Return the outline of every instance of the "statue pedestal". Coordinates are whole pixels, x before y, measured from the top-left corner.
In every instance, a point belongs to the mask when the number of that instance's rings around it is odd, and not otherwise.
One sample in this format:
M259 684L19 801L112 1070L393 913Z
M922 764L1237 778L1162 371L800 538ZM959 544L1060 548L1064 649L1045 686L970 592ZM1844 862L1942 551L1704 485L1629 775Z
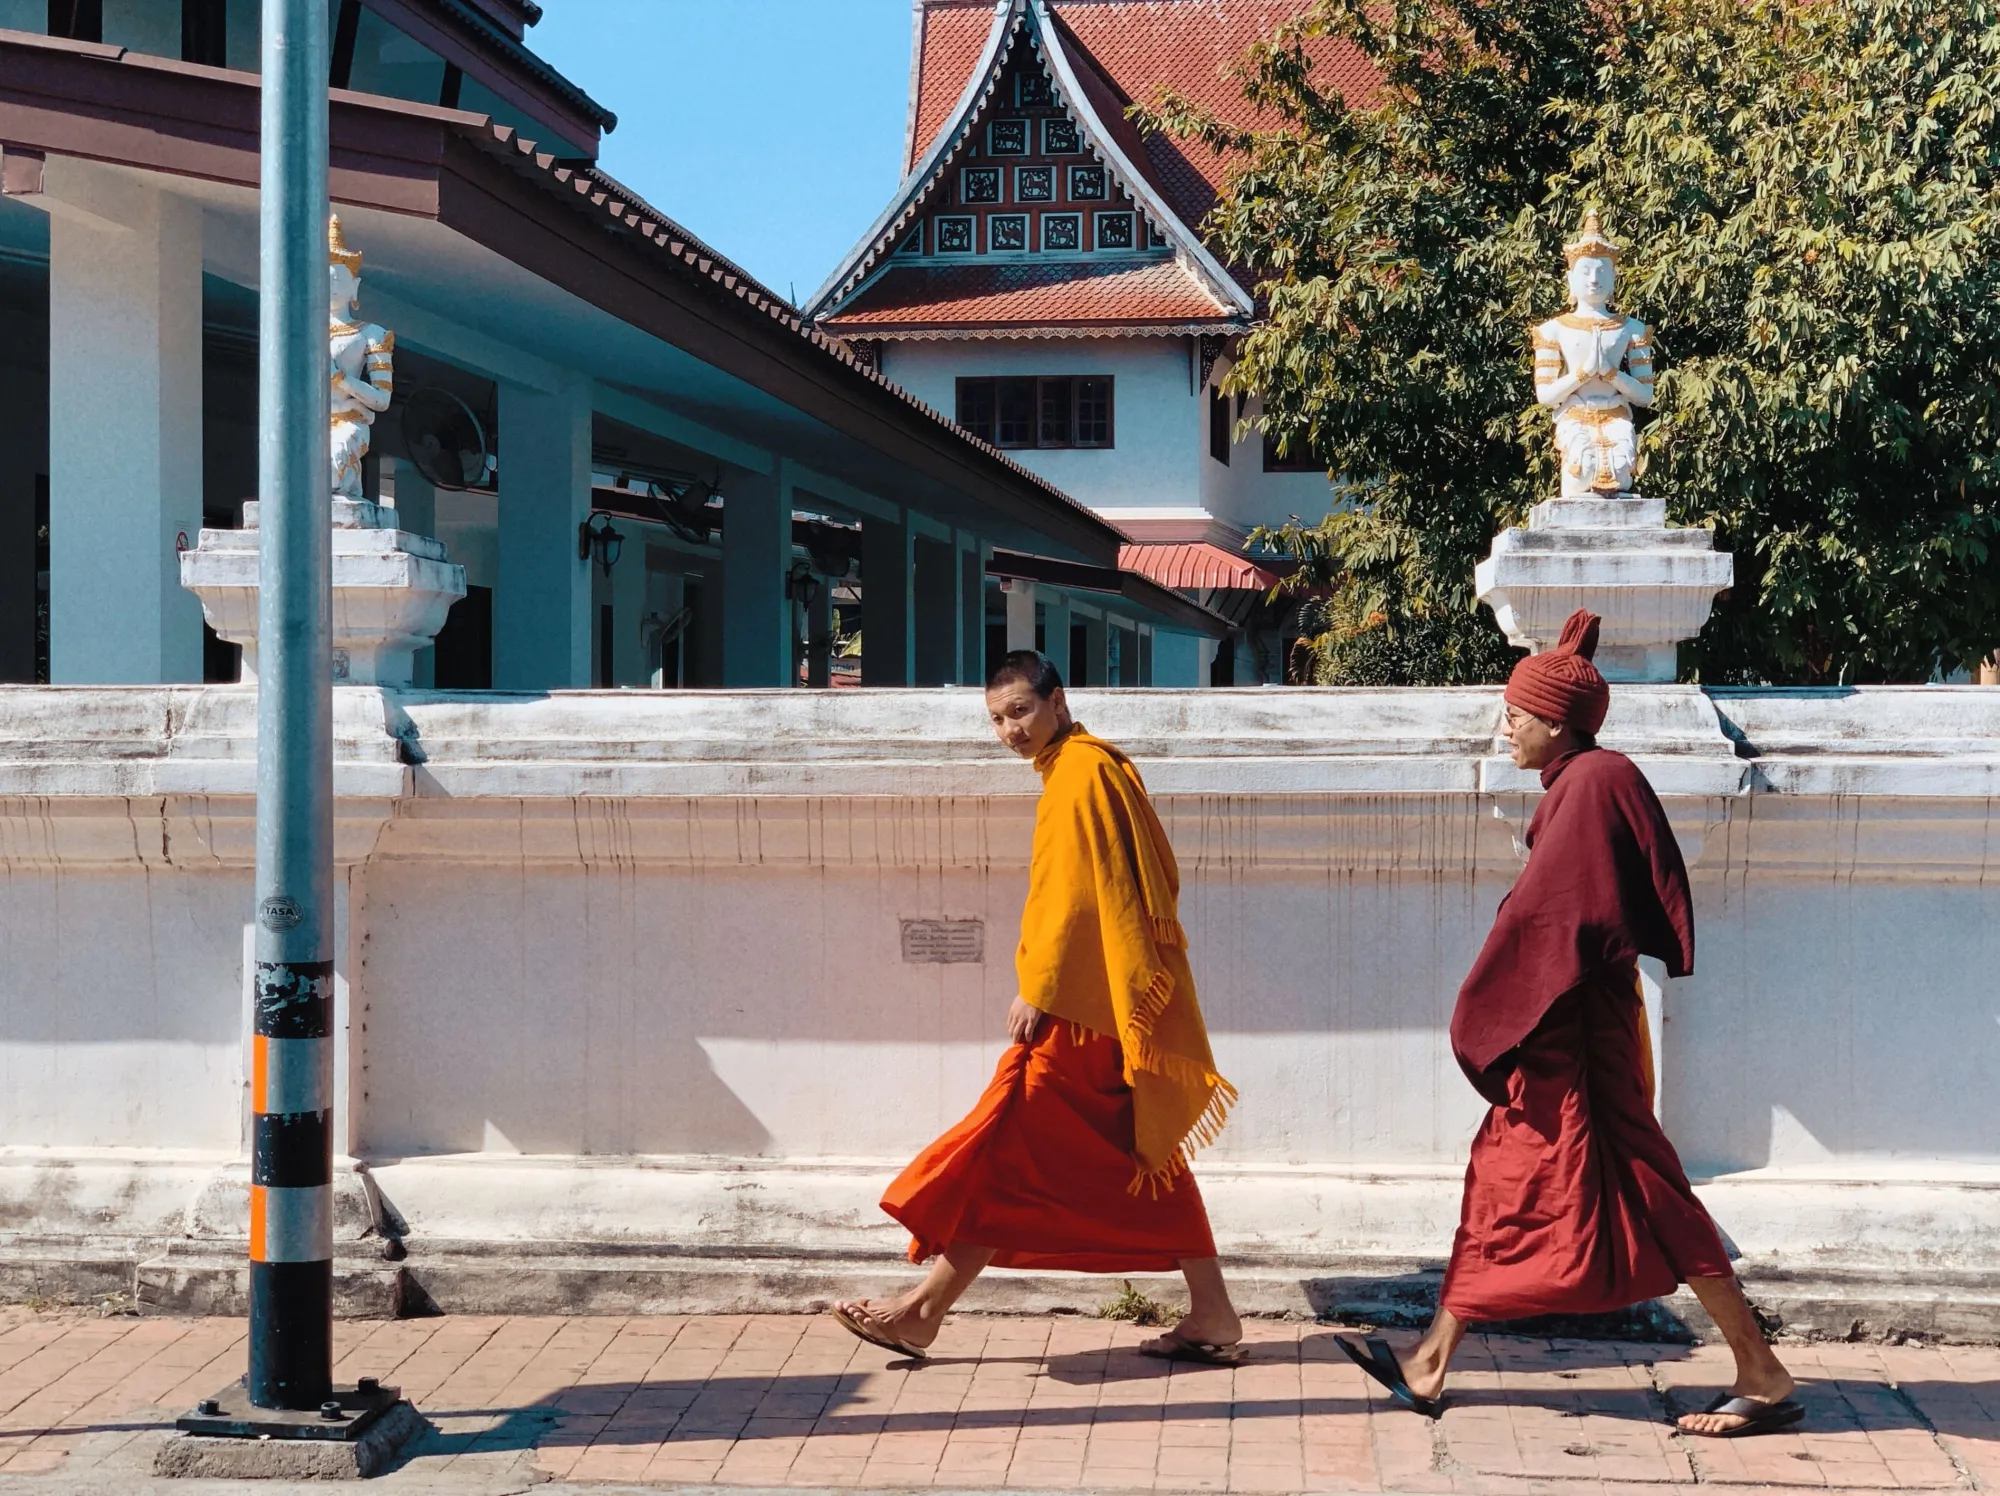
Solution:
M336 684L407 686L412 682L415 651L428 646L442 627L449 609L466 591L464 568L447 561L443 543L394 528L394 512L371 503L337 499L332 504L332 620L333 672ZM258 503L246 503L243 530L202 530L198 546L180 555L181 584L198 595L207 621L220 637L243 648L243 680L256 680L259 554Z
M1491 607L1511 643L1538 652L1554 645L1569 614L1582 607L1603 619L1595 663L1609 681L1658 682L1676 679L1678 642L1697 636L1709 616L1716 594L1733 584L1733 557L1714 551L1711 530L1667 528L1663 501L1628 494L1604 499L1551 499L1533 507L1527 526L1503 531L1475 572L1476 596Z

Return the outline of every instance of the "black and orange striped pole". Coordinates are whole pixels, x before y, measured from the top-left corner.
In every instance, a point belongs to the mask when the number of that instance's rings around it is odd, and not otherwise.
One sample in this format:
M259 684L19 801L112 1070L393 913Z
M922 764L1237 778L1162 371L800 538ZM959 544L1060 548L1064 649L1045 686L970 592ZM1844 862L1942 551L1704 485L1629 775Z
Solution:
M264 0L262 45L259 384L260 597L257 662L258 736L249 1357L247 1393L257 1409L314 1410L331 1396L332 924L331 540L328 330L328 0Z
M247 1389L253 1406L298 1410L318 1409L331 1395L332 1181L333 1066L331 1029L333 967L330 961L257 961L254 981L253 1130L250 1200L250 1335ZM272 911L272 898L260 901L260 925Z

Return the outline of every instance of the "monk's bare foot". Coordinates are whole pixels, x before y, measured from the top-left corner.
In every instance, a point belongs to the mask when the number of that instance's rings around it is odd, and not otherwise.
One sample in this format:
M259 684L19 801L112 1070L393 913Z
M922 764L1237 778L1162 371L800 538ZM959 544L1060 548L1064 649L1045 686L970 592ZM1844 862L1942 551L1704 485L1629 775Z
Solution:
M1767 1363L1740 1373L1728 1395L1766 1404L1782 1402L1796 1389L1796 1382L1772 1356ZM1751 1422L1748 1417L1735 1414L1697 1412L1684 1415L1677 1420L1678 1427L1685 1432L1709 1436L1727 1435Z
M1404 1372L1405 1383L1415 1396L1436 1402L1442 1395L1446 1381L1449 1354L1428 1336L1412 1349L1399 1355L1398 1360Z
M927 1318L921 1298L913 1294L895 1300L883 1301L838 1301L834 1307L864 1326L887 1338L921 1349L926 1349L936 1340L943 1317Z
M1176 1340L1183 1343L1227 1347L1237 1345L1243 1336L1240 1318L1231 1310L1214 1311L1198 1316L1192 1312L1183 1317L1168 1334L1157 1337L1143 1344L1142 1349L1156 1355L1169 1354Z

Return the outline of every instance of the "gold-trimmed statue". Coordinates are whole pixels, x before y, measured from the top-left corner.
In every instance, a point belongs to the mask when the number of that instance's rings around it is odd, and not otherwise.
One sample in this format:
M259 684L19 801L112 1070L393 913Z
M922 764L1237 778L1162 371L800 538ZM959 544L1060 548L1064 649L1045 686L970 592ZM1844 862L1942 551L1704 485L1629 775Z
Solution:
M1636 438L1632 407L1653 405L1654 377L1651 331L1644 322L1609 312L1620 248L1603 233L1596 210L1587 212L1577 241L1564 246L1572 310L1533 328L1535 390L1539 402L1553 411L1555 444L1561 464L1562 498L1610 498L1630 494L1635 488Z
M379 325L356 320L362 253L346 246L339 217L334 215L329 220L330 457L332 497L359 501L365 498L362 465L370 446L372 422L392 402L394 333Z

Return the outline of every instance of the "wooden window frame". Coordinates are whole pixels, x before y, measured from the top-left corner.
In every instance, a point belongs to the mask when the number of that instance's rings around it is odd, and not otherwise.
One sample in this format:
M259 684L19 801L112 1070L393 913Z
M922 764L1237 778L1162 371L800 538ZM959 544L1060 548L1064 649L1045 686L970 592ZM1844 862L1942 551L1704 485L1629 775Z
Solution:
M1115 375L1087 373L1083 374L960 376L955 382L954 418L976 437L1004 450L1112 450L1116 444L1116 412ZM1033 385L1029 407L1033 441L1002 443L999 439L1001 381L1022 380ZM1069 384L1069 440L1045 442L1042 438L1042 412L1046 386L1052 383ZM1082 385L1099 383L1104 389L1105 407L1104 419L1105 439L1100 442L1078 441L1080 425L1078 400ZM967 406L968 386L985 386L990 419L983 430L963 420Z

